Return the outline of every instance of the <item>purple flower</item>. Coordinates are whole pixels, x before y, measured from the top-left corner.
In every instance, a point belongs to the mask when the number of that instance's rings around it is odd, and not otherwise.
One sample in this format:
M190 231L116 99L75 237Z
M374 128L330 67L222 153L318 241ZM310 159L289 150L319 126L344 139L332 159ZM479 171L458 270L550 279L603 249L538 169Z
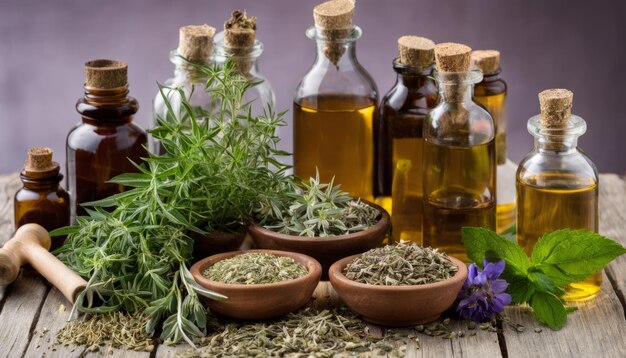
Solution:
M483 269L481 270L474 264L470 264L468 276L459 294L458 298L459 302L457 307L457 311L461 317L479 322L487 320L492 320L496 313L503 312L505 306L511 302L511 296L505 292L509 284L504 280L499 278L503 271L506 263L502 260L495 263L491 263L483 260Z

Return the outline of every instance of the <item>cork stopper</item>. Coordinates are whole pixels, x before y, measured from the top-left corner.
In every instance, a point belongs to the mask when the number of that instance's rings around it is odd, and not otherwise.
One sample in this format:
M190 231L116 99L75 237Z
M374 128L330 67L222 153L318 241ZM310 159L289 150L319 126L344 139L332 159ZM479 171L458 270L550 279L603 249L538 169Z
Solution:
M27 155L27 160L25 161L23 174L30 177L39 178L47 177L51 175L55 175L59 173L60 168L58 163L52 161L52 156L53 152L50 148L42 147L29 148Z
M438 71L443 72L467 72L470 66L471 52L472 51L470 47L462 44L454 43L442 43L436 45L434 51Z
M205 62L210 57L213 45L213 39L216 29L206 24L201 25L189 25L179 28L179 39L178 54L191 62Z
M111 89L126 86L128 78L127 74L128 66L125 62L115 60L101 59L85 62L85 86L100 89Z
M231 13L231 18L224 23L224 44L229 47L239 48L250 47L254 45L256 33L256 17L254 16L250 18L247 17L247 12L236 10Z
M477 67L485 74L489 74L494 73L498 71L500 67L500 52L496 50L477 50L472 52L471 57L472 63Z
M431 40L427 38L416 36L406 35L408 36L403 36L398 39L399 59L399 63L409 66L420 68L429 67L434 61L434 53L435 43Z
M547 128L556 129L566 128L571 115L571 111L573 103L573 92L566 89L549 89L543 91L538 95L540 103L541 119L542 125Z
M327 30L350 29L352 28L352 20L355 8L355 2L352 0L331 0L315 6L313 13L314 20L316 27Z

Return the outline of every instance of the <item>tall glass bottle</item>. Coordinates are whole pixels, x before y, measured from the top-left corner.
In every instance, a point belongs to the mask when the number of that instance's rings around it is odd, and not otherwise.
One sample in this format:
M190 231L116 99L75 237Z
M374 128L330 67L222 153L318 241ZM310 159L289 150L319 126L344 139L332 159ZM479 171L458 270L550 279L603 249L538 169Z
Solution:
M48 148L31 148L28 152L28 158L20 175L23 187L16 192L14 199L14 216L16 229L27 223L37 223L49 231L70 225L70 200L69 195L60 185L63 176L60 172L59 164L52 161L52 151ZM62 245L65 237L52 237L52 250Z
M179 28L179 47L171 51L169 56L170 60L175 66L174 76L164 82L163 94L159 90L153 101L153 127L157 125L157 119L183 121L185 124L186 112L182 106L180 93L176 89L181 89L189 103L196 111L196 118L203 119L203 110L208 110L211 103L211 98L209 94L204 88L207 78L195 65L209 65L213 45L213 39L215 32L215 28L205 24L203 25L190 25ZM149 141L150 152L161 156L165 151L159 141L150 136ZM177 115L173 118L167 116L169 111L165 103L163 95L168 99L172 109Z
M494 50L480 50L472 52L472 63L483 72L483 80L474 86L474 100L484 106L489 112L494 120L496 135L497 189L496 226L497 232L504 232L515 224L515 199L516 195L515 182L515 176L517 169L517 165L507 157L506 128L507 123L506 108L507 84L501 76L500 53Z
M376 201L392 214L393 241L406 240L422 244L422 195L423 185L422 176L423 122L428 113L438 102L438 90L433 78L434 67L434 44L431 40L415 36L403 36L398 41L400 56L393 61L393 67L397 75L396 83L381 101L378 124L375 130L376 168L376 182L375 191Z
M121 61L105 60L95 60L86 63L85 68L86 73L85 96L77 101L76 108L83 120L69 132L67 139L67 178L72 200L72 218L87 213L79 204L105 198L122 191L125 187L106 182L119 174L138 171L133 162L139 165L147 154L146 147L147 143L145 131L131 121L139 106L137 101L128 95L127 64Z
M483 227L494 230L496 214L496 191L495 136L493 120L487 111L472 101L472 85L481 81L482 73L478 70L469 71L471 49L465 45L450 43L443 43L435 47L437 67L436 77L438 81L440 93L440 102L430 113L424 124L424 245L435 247L466 262L469 262L461 238L461 228L467 226Z
M341 184L342 189L356 196L373 200L373 165L374 161L373 132L378 96L377 88L372 78L356 59L356 42L362 33L360 28L351 24L354 4L351 0L334 0L319 5L313 10L316 26L308 28L306 35L317 43L317 56L314 64L298 85L294 101L294 170L296 175L302 178L314 177L318 169L322 181L329 182L334 178L334 184Z
M535 147L520 163L516 179L518 203L517 216L517 242L530 255L537 240L547 232L565 228L598 231L598 174L595 166L586 154L577 148L577 138L586 132L586 122L581 118L571 114L573 93L563 89L553 89L540 92L541 114L530 118L528 122L528 130L535 138ZM600 272L585 280L567 285L563 299L575 301L589 299L595 296L601 288L602 277Z

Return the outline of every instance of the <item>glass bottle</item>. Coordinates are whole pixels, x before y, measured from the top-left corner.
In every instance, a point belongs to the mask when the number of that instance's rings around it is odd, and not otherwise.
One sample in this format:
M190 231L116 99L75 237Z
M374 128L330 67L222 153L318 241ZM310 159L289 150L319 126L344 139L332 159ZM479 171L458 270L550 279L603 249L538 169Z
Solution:
M195 65L209 65L213 45L213 38L216 28L206 25L190 25L179 28L179 47L171 51L169 56L170 60L175 66L174 76L162 84L166 87L157 93L153 101L153 128L157 125L157 118L166 120L170 119L185 122L186 118L186 112L182 105L180 93L175 88L181 90L191 106L196 110L196 119L203 119L202 110L209 110L211 103L211 95L204 89L207 78ZM159 155L164 154L164 150L160 142L149 135L149 146L152 153ZM168 109L162 95L166 96L172 109L176 114L176 118L167 117Z
M507 84L501 76L500 55L498 51L492 50L481 50L472 52L472 61L483 73L483 80L474 86L474 100L484 106L490 113L494 121L496 136L497 188L496 225L497 232L501 233L512 227L515 223L516 203L515 175L517 170L517 165L511 160L507 158L506 127L507 123L506 108Z
M67 139L67 171L68 185L72 198L72 222L77 215L83 215L87 212L79 204L105 198L123 191L124 186L106 182L119 174L138 171L134 164L142 164L142 158L147 156L146 146L147 142L145 131L131 121L139 106L137 101L128 95L127 65L121 61L105 60L95 60L86 63L85 96L77 101L76 108L83 120L69 132Z
M422 244L422 193L423 187L422 175L423 123L428 113L438 102L438 90L433 78L434 68L434 44L432 44L430 58L423 66L403 64L400 57L393 61L393 67L397 75L396 83L381 101L378 125L375 132L376 144L376 201L392 214L393 241L406 240Z
M571 110L573 94L566 90L547 90L539 94L543 113L528 119L528 130L534 137L534 149L520 162L516 180L518 202L517 217L517 240L519 245L530 255L537 240L546 233L565 228L598 231L598 176L596 167L587 155L576 147L578 138L586 132L586 123L582 118L571 114ZM601 288L602 277L600 272L584 280L567 286L564 299L574 301L589 299L595 296ZM549 108L561 107L550 113ZM559 121L550 121L556 117Z
M58 163L52 161L52 151L48 148L31 148L28 152L28 158L20 175L23 187L16 192L14 199L14 216L16 229L25 224L32 223L37 223L49 231L70 225L70 197L60 184L63 177ZM53 237L51 250L61 246L65 237Z
M334 184L340 184L342 189L353 195L373 201L373 165L374 161L373 130L377 110L378 92L374 81L358 61L356 55L356 41L363 33L358 26L350 27L345 33L335 36L331 32L313 26L306 31L308 37L316 42L317 56L312 67L299 83L294 100L294 173L301 178L315 177L317 169L323 182L329 182L334 178Z
M461 238L461 228L467 226L482 227L495 230L496 176L494 126L492 118L487 111L472 101L472 86L482 80L482 73L478 70L468 71L471 48L458 44L445 43L437 45L435 49L438 71L436 75L439 84L440 98L439 103L426 118L424 125L424 221L423 236L424 245L435 247L465 262L469 262Z

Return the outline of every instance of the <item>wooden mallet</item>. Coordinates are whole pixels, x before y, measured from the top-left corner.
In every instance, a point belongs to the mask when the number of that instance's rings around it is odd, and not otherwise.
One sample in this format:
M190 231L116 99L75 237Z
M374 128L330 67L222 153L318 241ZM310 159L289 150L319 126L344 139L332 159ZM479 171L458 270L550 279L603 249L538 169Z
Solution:
M71 270L53 255L49 251L51 244L51 239L47 231L39 225L35 224L25 224L18 229L13 237L0 250L0 285L7 285L16 280L19 274L20 267L25 264L30 264L37 272L43 276L63 294L68 301L74 303L79 293L83 291L86 287L87 283L84 279Z

